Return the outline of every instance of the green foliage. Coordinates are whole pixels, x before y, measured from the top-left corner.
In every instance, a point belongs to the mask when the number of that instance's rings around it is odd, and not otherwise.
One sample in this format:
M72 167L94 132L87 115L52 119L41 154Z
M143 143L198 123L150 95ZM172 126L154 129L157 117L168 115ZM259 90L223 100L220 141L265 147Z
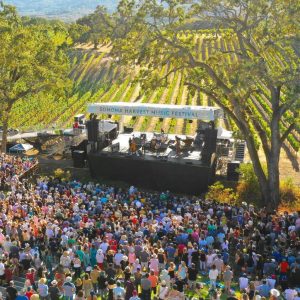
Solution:
M225 188L225 186L219 181L213 184L214 185L209 186L209 189L205 196L206 199L211 200L213 200L222 203L234 204L236 202L237 196L233 189L231 188Z
M80 43L87 42L88 40L88 33L90 29L87 25L83 25L76 23L72 23L68 29L68 32L71 38L73 43Z
M4 151L6 147L6 132L11 116L11 112L13 105L22 100L30 102L31 98L47 94L50 97L54 95L58 98L64 97L67 89L71 85L67 77L69 66L68 58L64 50L63 44L67 44L64 33L64 28L61 29L57 24L53 28L48 24L33 23L27 22L23 23L21 18L17 14L15 8L0 2L0 63L1 67L0 76L0 116L4 129L2 147Z
M71 177L71 175L70 171L65 171L60 168L59 168L54 171L54 177L57 179L59 179L63 181L70 181Z
M268 201L270 191L273 204L277 205L279 199L278 166L273 162L278 160L281 147L283 143L291 145L295 150L299 149L298 139L292 129L299 127L300 85L300 61L294 46L299 36L299 25L300 11L298 3L287 1L276 1L271 3L267 0L249 1L239 0L235 1L227 0L223 1L211 0L193 1L187 0L162 2L157 0L145 1L120 1L117 12L111 16L114 20L114 33L110 36L113 46L113 53L119 62L132 66L137 63L143 67L140 79L144 88L153 89L156 85L165 86L170 73L187 70L185 80L191 92L196 91L205 93L209 99L225 111L234 130L238 129L247 142L250 155L255 167L255 172L261 183L264 201ZM201 31L202 37L195 30L196 37L189 31L183 33L182 28L193 19L213 24L211 30ZM257 153L260 144L267 158L268 174L264 174L262 164ZM158 70L164 65L168 66L168 74L162 76ZM277 142L271 141L272 136L276 136ZM271 155L275 159L268 159Z
M262 197L258 180L253 168L253 165L249 163L245 164L241 164L239 168L240 178L236 191L237 195L237 197L240 203L243 202L254 204L257 206L261 206L262 204Z
M300 209L300 187L295 185L292 178L287 178L286 180L282 180L280 186L280 188L281 208L285 207L291 209L293 210L291 211L296 211Z
M113 34L114 24L113 25L114 20L110 14L108 13L106 8L102 6L98 6L95 11L95 12L78 20L75 25L71 26L71 33L75 41L82 41L86 42L88 41L93 43L96 50L99 44L100 43L108 40L110 35Z

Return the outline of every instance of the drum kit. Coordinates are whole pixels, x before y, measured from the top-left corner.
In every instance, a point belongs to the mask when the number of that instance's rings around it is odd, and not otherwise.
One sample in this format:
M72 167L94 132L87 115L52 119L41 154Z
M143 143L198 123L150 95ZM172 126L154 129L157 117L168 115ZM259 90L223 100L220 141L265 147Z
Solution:
M129 151L132 153L136 153L141 147L143 151L147 150L151 152L164 152L169 147L174 150L178 156L181 152L192 150L192 147L194 140L192 137L185 136L187 137L183 140L181 137L175 136L175 140L169 139L168 135L164 133L155 133L150 141L146 141L146 135L142 133L140 137L134 137L130 138L129 143Z

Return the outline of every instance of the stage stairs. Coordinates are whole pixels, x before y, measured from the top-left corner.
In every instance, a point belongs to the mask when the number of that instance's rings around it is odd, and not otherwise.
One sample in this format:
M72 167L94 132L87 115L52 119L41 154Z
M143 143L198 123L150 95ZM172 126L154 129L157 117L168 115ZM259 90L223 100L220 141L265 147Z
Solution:
M234 160L236 161L243 162L245 157L245 153L246 145L245 141L241 141L243 142L238 142L236 145L235 153L235 157Z

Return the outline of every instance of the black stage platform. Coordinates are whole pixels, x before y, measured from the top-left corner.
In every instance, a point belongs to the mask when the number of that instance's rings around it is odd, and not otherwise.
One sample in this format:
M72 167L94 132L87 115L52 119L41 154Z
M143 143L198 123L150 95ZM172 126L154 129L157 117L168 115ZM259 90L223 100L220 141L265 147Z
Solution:
M92 177L124 181L131 185L131 184L147 188L159 190L169 190L173 192L192 194L198 194L207 190L208 185L212 183L214 179L216 161L214 158L210 166L195 164L189 162L185 163L179 162L178 163L160 159L158 158L149 160L142 157L104 153L88 153L88 160Z

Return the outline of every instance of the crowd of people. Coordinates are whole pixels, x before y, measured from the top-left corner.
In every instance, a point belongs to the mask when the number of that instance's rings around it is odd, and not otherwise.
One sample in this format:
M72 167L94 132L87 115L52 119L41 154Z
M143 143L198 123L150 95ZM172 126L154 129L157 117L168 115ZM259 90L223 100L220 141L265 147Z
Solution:
M21 157L21 156L8 155L4 153L0 153L0 189L3 190L12 185L14 187L16 179L21 177L28 171L37 164L37 160L33 158L29 158L25 156Z
M6 288L7 299L53 300L60 299L92 300L97 299L147 300L154 299L234 299L251 300L276 299L299 300L300 282L300 212L279 214L245 204L239 207L193 197L174 196L169 192L157 193L141 191L132 186L126 189L89 182L85 184L75 180L66 183L54 178L40 178L34 183L27 180L23 181L16 176L10 192L0 192L0 284ZM13 176L19 169L27 167L19 159L1 155L1 171L9 169L8 176ZM18 291L13 280L14 276L24 276L26 280L23 289Z

